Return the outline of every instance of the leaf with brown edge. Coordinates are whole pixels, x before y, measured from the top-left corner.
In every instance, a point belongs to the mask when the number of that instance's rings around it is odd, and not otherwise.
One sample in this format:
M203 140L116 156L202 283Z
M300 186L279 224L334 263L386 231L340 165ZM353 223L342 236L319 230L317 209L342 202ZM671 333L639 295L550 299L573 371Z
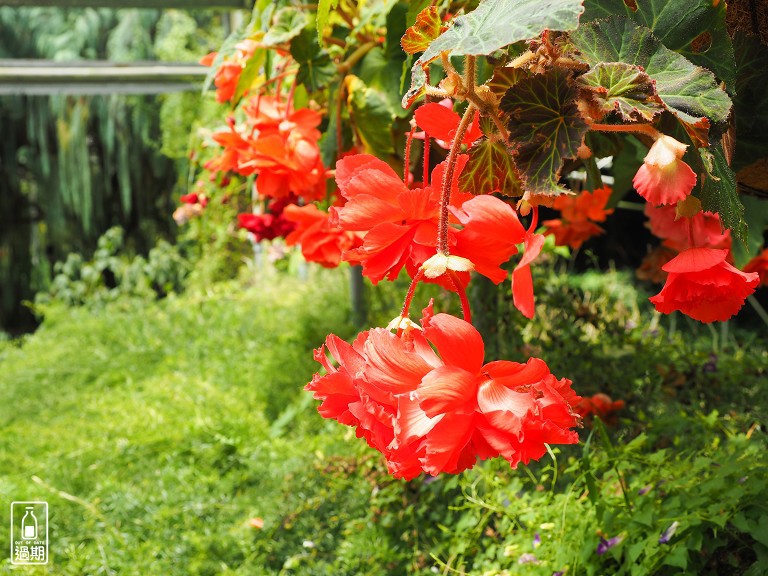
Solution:
M576 101L578 91L571 81L569 71L554 67L545 73L521 80L502 99L500 107L509 117L510 144L514 147L514 161L524 182L524 190L533 194L554 196L568 192L565 188L559 185L559 179L565 160L576 157L588 128L579 111Z
M469 159L459 179L459 188L477 194L499 192L507 196L521 196L523 192L521 183L511 153L503 143L485 138L475 143L469 150Z
M650 121L665 108L657 95L653 80L638 66L617 62L609 62L596 64L590 71L579 77L577 83L590 93L593 107L599 114L594 120L601 120L603 116L615 111L619 114L624 121Z
M521 68L507 67L495 68L492 78L486 84L499 101L508 90L519 81L530 76L530 72Z
M407 29L400 42L402 47L405 52L412 55L416 53L425 51L431 42L439 36L444 27L437 6L429 6L418 14L414 25Z

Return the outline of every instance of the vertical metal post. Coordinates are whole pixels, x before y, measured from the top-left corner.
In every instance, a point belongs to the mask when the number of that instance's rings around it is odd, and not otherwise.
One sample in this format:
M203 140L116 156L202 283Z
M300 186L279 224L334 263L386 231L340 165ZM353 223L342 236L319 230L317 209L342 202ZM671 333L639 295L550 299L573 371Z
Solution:
M350 266L350 289L352 316L352 321L355 326L361 327L367 324L368 314L367 305L365 295L365 285L362 270L362 266Z

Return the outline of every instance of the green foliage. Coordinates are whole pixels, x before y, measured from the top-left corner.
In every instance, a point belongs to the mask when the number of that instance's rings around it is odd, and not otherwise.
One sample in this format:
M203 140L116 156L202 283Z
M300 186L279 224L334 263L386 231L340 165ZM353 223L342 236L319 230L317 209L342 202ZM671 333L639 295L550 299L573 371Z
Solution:
M511 153L503 143L486 138L475 143L469 150L469 159L459 178L460 187L480 193L490 193L496 191L508 196L522 196L522 187Z
M602 112L606 114L618 111L623 121L641 120L650 121L661 111L661 107L656 100L656 90L653 82L641 67L618 62L597 64L589 71L578 78L579 83L594 91L594 98L598 103Z
M412 81L410 89L402 100L405 107L423 87L426 78L423 73L423 69L443 52L449 52L451 56L470 55L487 55L516 42L539 36L544 30L559 31L575 30L578 25L579 16L583 11L582 0L484 0L474 11L453 20L453 26L439 36L424 52L414 64L412 71Z
M614 15L621 15L629 17L639 24L647 27L669 48L685 56L690 60L713 71L733 91L735 79L734 68L734 50L726 29L726 3L707 0L638 0L631 9L624 0L587 0L583 22Z
M54 302L70 306L102 306L106 303L125 297L134 297L148 300L165 297L169 294L182 292L191 267L191 263L179 253L178 249L162 240L150 250L147 258L126 255L124 232L120 227L113 227L99 238L92 260L86 262L80 254L70 254L64 262L57 262L54 266L54 277L49 290L38 294L35 301L44 308Z
M730 98L718 85L712 73L694 65L684 57L668 49L653 36L650 29L637 25L628 18L614 17L609 19L581 26L571 34L571 39L587 63L593 66L603 62L619 62L642 67L649 77L655 81L657 93L667 108L686 126L694 126L706 116L715 125L725 123L731 108Z
M291 43L291 54L299 65L299 70L295 80L306 87L309 92L315 92L324 87L333 80L336 73L336 68L333 64L328 53L320 47L314 32L311 28L305 28Z

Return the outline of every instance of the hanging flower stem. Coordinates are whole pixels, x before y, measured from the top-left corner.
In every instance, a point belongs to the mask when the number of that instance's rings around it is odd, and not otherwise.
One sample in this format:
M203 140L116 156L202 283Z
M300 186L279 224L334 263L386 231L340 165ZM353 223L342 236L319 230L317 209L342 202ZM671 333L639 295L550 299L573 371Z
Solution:
M688 222L687 229L688 236L689 248L695 248L696 246L695 238L694 233L693 218L687 218Z
M594 123L589 123L589 129L594 130L608 132L630 132L648 135L656 141L662 134L649 124L618 124L614 125Z
M474 114L477 108L470 102L459 124L448 155L441 185L441 208L439 222L437 245L438 253L448 255L448 231L449 209L450 198L454 172L458 154L461 147L464 136L472 120Z
M410 163L411 149L413 137L416 128L412 128L407 135L405 147L404 157L403 178L406 188L410 188L409 184L410 168Z
M426 130L424 130L423 151L422 160L423 158L423 179L422 183L425 188L429 185L430 167L430 163L429 159L430 155L430 136ZM430 79L429 70L426 70L426 84L429 85ZM429 93L425 94L425 104L430 102L431 100Z
M419 269L412 281L409 287L402 309L400 315L401 318L407 318L409 313L409 309L414 295L416 287L418 283L423 277L423 270ZM398 334L401 332L398 330Z
M471 323L471 313L469 301L464 287L455 271L451 270L447 270L450 279L460 299L463 318L466 322Z

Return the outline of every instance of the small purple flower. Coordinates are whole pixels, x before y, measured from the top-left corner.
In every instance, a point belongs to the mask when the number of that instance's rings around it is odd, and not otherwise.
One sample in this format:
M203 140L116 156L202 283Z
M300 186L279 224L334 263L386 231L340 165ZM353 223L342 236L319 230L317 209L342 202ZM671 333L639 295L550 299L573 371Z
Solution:
M652 485L647 485L639 490L638 491L638 495L642 496L648 493L652 489Z
M518 560L518 564L539 564L539 561L534 554L529 553L525 553L520 556Z
M557 571L552 574L552 576L564 576L565 572L566 571Z
M748 478L748 476L744 476L740 478L739 477L738 483L741 484L745 483Z
M607 551L623 541L623 536L619 535L609 539L601 538L596 551L598 555L604 555Z
M538 548L541 544L541 538L538 532L537 532L533 540L533 547L534 549Z
M710 353L709 357L709 361L704 364L702 368L704 373L712 373L717 371L717 363L718 357L715 353Z
M677 530L679 526L679 521L674 521L664 532L659 539L659 544L667 544L674 535Z
M628 320L626 323L625 327L625 331L629 332L637 328L637 324L636 322L632 320Z

